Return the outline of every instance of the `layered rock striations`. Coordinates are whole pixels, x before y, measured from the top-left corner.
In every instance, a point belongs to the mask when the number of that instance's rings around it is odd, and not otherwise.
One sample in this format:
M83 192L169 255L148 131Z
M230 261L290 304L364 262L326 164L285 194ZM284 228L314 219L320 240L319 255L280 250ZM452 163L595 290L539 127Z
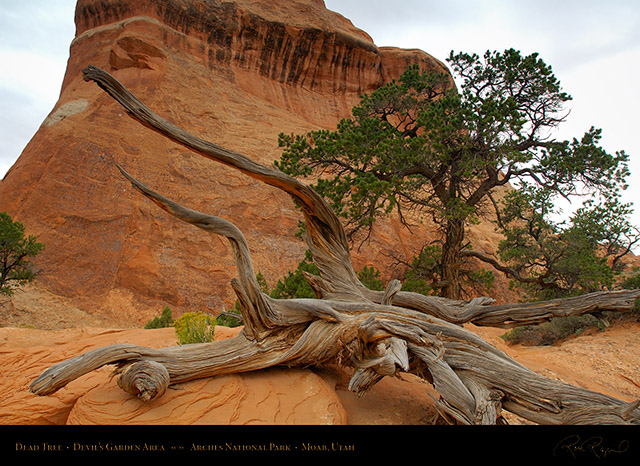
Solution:
M322 0L108 0L78 0L76 12L76 29L59 101L0 185L0 211L7 211L47 246L37 261L39 285L73 301L75 305L124 325L140 325L168 305L179 313L188 310L216 313L233 305L235 298L228 283L235 275L234 263L226 242L173 219L134 191L113 166L115 161L152 188L186 206L231 220L244 232L252 249L255 267L273 284L302 259L305 246L295 235L300 217L288 196L205 159L141 126L94 84L82 81L81 70L91 63L111 73L158 114L195 135L268 164L279 158L277 135L282 132L301 133L318 128L333 128L359 100L360 95L399 75L409 63L418 63L425 69L446 69L443 64L422 51L377 47L369 36L343 17L326 9ZM382 222L370 244L355 258L356 268L371 260L383 268L390 250L405 258L419 248L397 221Z

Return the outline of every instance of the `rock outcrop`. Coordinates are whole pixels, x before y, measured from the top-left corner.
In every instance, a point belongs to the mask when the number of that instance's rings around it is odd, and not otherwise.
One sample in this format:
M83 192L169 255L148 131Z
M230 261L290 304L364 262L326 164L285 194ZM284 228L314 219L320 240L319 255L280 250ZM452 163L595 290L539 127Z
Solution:
M134 192L113 166L115 161L151 187L189 207L230 219L244 232L252 249L256 269L264 274L271 286L302 259L305 245L295 237L300 216L288 197L194 154L134 122L94 84L82 81L81 70L91 63L111 73L157 113L198 136L268 164L279 158L277 135L282 132L301 133L318 128L333 128L362 95L401 73L409 63L418 63L425 69L446 69L442 63L422 51L377 47L369 36L343 17L326 9L322 0L135 0L78 0L76 15L76 36L71 45L67 69L58 103L0 184L0 211L7 211L47 246L36 262L39 272L38 283L84 310L102 316L117 325L141 325L169 304L177 313L198 310L216 314L236 301L228 284L236 271L226 243L174 220ZM391 263L388 252L409 258L419 249L398 221L391 220L380 225L370 243L355 258L356 268L375 263L380 268ZM477 235L478 242L492 243L492 230Z

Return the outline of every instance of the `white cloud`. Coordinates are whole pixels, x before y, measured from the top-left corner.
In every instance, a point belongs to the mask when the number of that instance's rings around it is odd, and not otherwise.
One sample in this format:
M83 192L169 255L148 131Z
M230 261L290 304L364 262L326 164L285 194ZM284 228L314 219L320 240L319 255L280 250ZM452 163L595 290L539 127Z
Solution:
M58 57L41 55L34 51L24 50L0 50L0 63L8 64L0 72L0 87L2 91L9 90L20 90L36 99L51 100L52 97L56 98L60 92L62 81L66 68L66 61L61 61Z
M59 95L69 53L69 47L75 33L74 16L76 0L1 0L0 5L0 94L0 179L15 161L55 104Z

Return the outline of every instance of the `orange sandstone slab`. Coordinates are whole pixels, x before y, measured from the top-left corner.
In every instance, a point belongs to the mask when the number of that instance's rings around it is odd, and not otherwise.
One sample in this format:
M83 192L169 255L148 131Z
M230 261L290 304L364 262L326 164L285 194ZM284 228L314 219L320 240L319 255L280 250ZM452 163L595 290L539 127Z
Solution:
M50 396L40 397L28 392L28 386L41 372L53 364L102 346L118 343L128 343L160 348L175 345L174 329L144 330L72 329L52 332L28 329L2 328L0 332L0 363L3 368L0 390L3 394L0 404L0 424L26 424L95 424L110 425L133 424L170 424L174 425L203 424L346 424L347 416L332 386L319 376L309 370L297 369L275 369L198 380L170 387L164 397L144 403L119 388L115 379L111 377L112 369L107 366L81 377ZM216 339L233 337L239 329L216 327Z

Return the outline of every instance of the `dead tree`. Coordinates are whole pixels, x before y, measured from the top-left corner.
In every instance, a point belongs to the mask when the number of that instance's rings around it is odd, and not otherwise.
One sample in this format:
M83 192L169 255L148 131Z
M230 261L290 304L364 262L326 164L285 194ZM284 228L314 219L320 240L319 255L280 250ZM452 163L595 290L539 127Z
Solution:
M161 396L169 385L205 377L258 370L274 366L312 366L331 362L353 370L349 389L362 395L384 376L393 376L403 371L415 374L430 382L441 397L433 401L441 414L453 424L493 424L505 422L501 414L503 409L539 424L640 424L640 400L630 403L538 375L460 325L465 323L506 328L545 321L555 316L577 315L608 310L630 310L640 295L640 290L598 293L567 299L517 305L496 305L488 297L463 302L401 291L399 281L391 281L383 292L369 290L361 284L353 270L347 239L339 219L325 201L309 186L273 168L261 165L244 156L193 136L153 113L112 76L92 65L83 71L85 80L94 81L117 101L135 120L203 156L228 166L287 193L301 206L306 224L306 241L320 272L319 276L306 276L317 295L316 299L273 299L262 292L252 266L249 247L241 231L229 221L186 208L155 192L118 167L134 188L170 214L201 229L227 238L234 253L238 276L230 282L240 304L244 328L236 337L224 341L159 349L130 345L113 345L94 350L50 367L31 384L30 390L37 395L51 394L73 380L104 365L115 365L121 388L145 400Z

